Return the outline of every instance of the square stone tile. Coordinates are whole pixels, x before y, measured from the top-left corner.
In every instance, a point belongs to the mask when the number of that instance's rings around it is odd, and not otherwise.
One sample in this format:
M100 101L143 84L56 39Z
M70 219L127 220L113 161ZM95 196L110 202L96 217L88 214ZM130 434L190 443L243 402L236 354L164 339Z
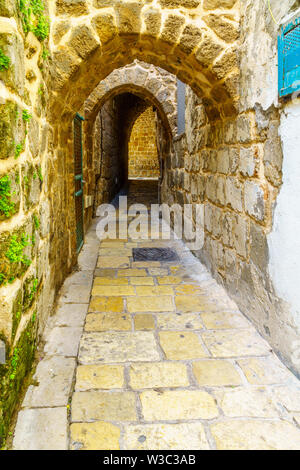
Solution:
M60 305L54 317L55 325L58 326L79 327L83 326L88 309L88 304L75 304L61 304Z
M175 310L173 303L173 300L171 296L164 296L156 297L154 296L148 297L127 297L127 308L130 313L141 312L170 312Z
M117 270L115 269L106 268L102 269L100 268L96 268L94 272L94 276L104 278L111 278L111 279L115 278Z
M174 276L158 276L157 279L159 284L162 285L176 285L181 283L182 281L180 277Z
M175 290L176 294L183 295L195 295L202 294L203 296L203 289L197 285L189 284L182 284L177 286L176 285Z
M185 313L189 313L189 312L193 313L202 311L201 310L203 305L202 298L198 296L190 295L176 295L175 299L176 307L177 311Z
M128 269L119 269L117 275L119 277L146 277L147 275L147 273L145 269L134 269L130 268Z
M108 331L112 330L121 331L130 331L132 328L131 316L125 314L111 313L106 314L94 313L89 313L86 318L85 331Z
M254 329L242 330L234 329L236 330L220 330L216 331L214 330L206 332L202 332L201 335L207 347L214 357L230 357L264 355L270 354L270 346L260 336Z
M136 421L137 417L136 415L135 394L131 392L113 392L90 391L86 392L75 392L72 399L71 412L72 422L85 422L94 420L115 421Z
M33 378L39 385L30 385L27 391L25 398L23 402L23 406L31 408L38 407L54 407L67 406L70 393L76 365L75 358L66 358L62 356L56 356L52 357L45 357L37 366L37 368Z
M295 387L291 385L292 386L274 387L272 395L273 397L273 401L286 409L291 412L300 412L300 386Z
M125 427L124 445L126 450L209 450L209 445L206 438L203 426L201 423L196 422L194 423L168 424L131 425Z
M275 420L277 421L249 420L243 420L225 421L211 425L211 432L216 443L218 450L298 450L300 447L300 430L288 422Z
M140 286L152 286L154 285L154 281L152 277L131 277L130 280L130 284Z
M120 313L124 311L124 303L122 298L118 297L92 297L89 307L89 312L100 312L98 313L105 312Z
M173 295L174 293L172 287L168 286L137 286L136 288L136 292L137 296L156 296Z
M117 286L119 285L107 286L97 285L93 287L92 292L92 296L108 296L110 297L115 296L134 296L136 295L135 290L133 286Z
M208 356L204 349L198 337L195 333L191 332L184 331L180 332L170 331L161 331L159 334L160 343L163 350L168 360L182 360L202 358Z
M154 330L155 328L155 324L153 316L150 314L136 314L134 318L134 326L135 330Z
M207 329L216 329L214 330L220 329L243 328L248 328L250 324L248 320L242 315L238 313L220 312L214 313L202 313L201 318L204 324Z
M108 389L123 388L124 384L124 376L123 367L118 365L97 365L79 365L77 369L76 381L75 388L76 391L84 391L92 389Z
M56 327L51 330L49 335L46 339L44 350L49 355L62 355L68 357L75 357L77 356L80 338L82 334L82 327Z
M157 328L164 330L181 330L186 329L195 330L199 330L203 328L200 318L199 314L170 314L167 313L163 314L156 314L157 324Z
M93 286L121 286L128 285L128 279L126 278L121 278L113 279L109 277L95 277Z
M70 446L71 450L119 450L120 428L110 423L99 421L98 422L88 423L73 423L70 427Z
M14 435L13 446L14 450L68 450L68 436L67 407L61 407L59 408L41 408L20 410Z
M247 358L238 360L239 365L243 371L249 383L257 385L282 383L287 381L294 376L283 366L277 358L270 356L271 357L253 358Z
M105 256L124 257L131 257L132 255L132 249L128 248L120 247L101 247L99 251L99 255L101 256Z
M89 303L91 290L90 285L85 285L70 284L72 285L67 285L62 288L62 294L60 300L60 302L65 303L70 303L75 304L82 303L80 304Z
M223 360L215 360L211 359L209 360L205 360L193 362L193 373L197 381L200 386L207 386L211 387L218 386L234 386L242 384L242 380L239 374L233 365L229 361Z
M156 388L160 388L167 387L171 388L176 387L185 387L189 386L189 381L188 379L186 365L178 362L162 362L158 363L131 364L130 369L130 384L133 389Z
M89 270L91 271L78 271L73 273L69 276L67 278L64 283L64 286L74 285L86 285L90 287L93 281L93 270Z
M130 258L125 256L99 256L97 264L98 269L99 268L126 268L130 266Z
M146 391L141 393L140 397L142 405L142 413L146 421L165 421L199 419L211 419L215 418L219 415L214 398L205 391L191 390L181 390L179 391Z
M151 276L159 276L163 277L168 275L168 270L167 268L163 268L159 267L157 268L153 267L155 268L149 268L148 271Z
M153 332L143 331L136 332L124 332L84 333L81 340L79 355L79 362L82 364L110 363L137 362L146 362L160 360L160 357Z
M279 412L275 406L269 393L266 388L253 388L239 387L232 390L219 390L214 392L218 400L219 404L223 411L225 416L232 417L245 417L268 418L279 418Z

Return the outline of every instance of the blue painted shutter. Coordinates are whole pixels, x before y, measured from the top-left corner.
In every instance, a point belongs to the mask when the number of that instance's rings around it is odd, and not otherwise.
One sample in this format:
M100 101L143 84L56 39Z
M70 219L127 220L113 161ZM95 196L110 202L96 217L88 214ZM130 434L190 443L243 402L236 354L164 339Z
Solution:
M300 89L300 17L292 23L282 28L278 41L279 57L279 97L287 96Z

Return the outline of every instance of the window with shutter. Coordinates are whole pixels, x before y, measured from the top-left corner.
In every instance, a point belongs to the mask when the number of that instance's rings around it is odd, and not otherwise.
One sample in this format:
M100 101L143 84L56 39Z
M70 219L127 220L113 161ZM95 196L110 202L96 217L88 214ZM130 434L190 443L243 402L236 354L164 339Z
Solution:
M299 90L300 90L300 18L297 18L291 23L281 28L281 33L278 40L279 58L279 96L282 97L287 96Z

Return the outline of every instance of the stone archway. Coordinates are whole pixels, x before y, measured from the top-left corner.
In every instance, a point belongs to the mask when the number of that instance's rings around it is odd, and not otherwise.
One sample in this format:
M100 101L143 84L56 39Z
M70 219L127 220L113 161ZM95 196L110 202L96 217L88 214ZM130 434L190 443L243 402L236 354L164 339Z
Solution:
M96 87L84 103L84 116L88 124L94 121L97 114L105 101L117 94L127 92L131 92L142 98L146 98L152 104L159 109L161 117L164 121L167 128L174 137L177 131L177 110L176 77L164 70L139 61L133 61L135 62L123 68L114 71Z
M239 7L235 0L221 2L221 8L216 9L220 3L206 0L201 8L200 1L190 0L171 2L167 0L134 2L123 4L117 1L97 1L83 0L77 3L61 0L57 0L51 39L53 62L51 87L56 108L72 111L81 107L82 103L95 87L102 80L114 70L132 62L135 58L164 68L186 82L199 94L205 96L207 106L216 113L227 115L233 112L232 104L238 97L237 87L238 67L236 52L239 33Z
M85 223L87 228L91 220L92 215L95 211L96 206L103 202L107 203L126 182L128 173L128 146L133 126L138 119L149 107L153 107L155 119L154 126L154 131L156 135L156 127L159 126L166 142L170 142L176 131L174 123L176 119L176 86L175 88L176 78L165 72L174 86L172 91L168 93L170 99L169 104L165 109L169 109L169 118L165 113L163 106L163 101L159 102L149 90L133 83L126 83L122 86L112 87L106 87L106 93L99 96L95 89L92 99L87 100L82 111L86 119L84 136L85 140L83 161L85 166L84 175L86 186L92 195L94 202L93 211L85 211ZM161 100L167 93L161 81L164 73L160 73L153 84L159 90L162 85L162 93L156 93ZM166 157L161 151L154 137L154 143L157 154L157 165L159 169L161 159ZM119 129L112 140L110 130L115 128L114 120L118 122ZM96 90L104 90L101 83ZM135 71L136 65L129 67ZM115 177L119 182L114 183ZM173 123L173 132L170 130ZM126 100L126 96L132 99ZM120 122L120 110L122 114ZM118 149L116 154L116 144ZM105 117L103 120L103 112Z
M239 96L237 48L239 17L239 6L234 0L223 2L222 8L216 10L215 2L205 1L202 8L199 1L177 1L175 6L167 1L121 3L113 1L105 2L85 0L76 3L62 0L57 0L55 10L52 15L53 24L50 39L52 62L50 73L51 83L51 91L48 104L48 117L52 132L53 170L57 169L62 155L64 160L63 168L58 169L63 172L56 181L52 181L50 193L51 206L55 215L57 206L62 206L63 218L52 217L51 233L56 234L50 250L50 258L56 261L52 271L54 283L59 285L64 276L76 261L75 238L75 224L71 209L74 205L73 196L73 179L69 172L73 165L72 122L75 112L80 109L97 85L116 69L126 66L137 59L165 69L190 86L202 99L208 118L212 121L236 115ZM61 262L56 255L57 251L67 253L68 263ZM62 195L61 177L67 187ZM55 276L57 271L61 273L60 277ZM143 74L138 78L142 80Z

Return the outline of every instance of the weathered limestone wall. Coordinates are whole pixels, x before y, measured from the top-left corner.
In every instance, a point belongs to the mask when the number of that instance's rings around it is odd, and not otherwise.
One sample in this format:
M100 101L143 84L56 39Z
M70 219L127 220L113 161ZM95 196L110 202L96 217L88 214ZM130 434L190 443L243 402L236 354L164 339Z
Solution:
M128 177L131 178L143 177L150 178L158 178L160 173L159 161L158 156L156 138L156 113L150 105L145 112L141 114L135 122L132 129L128 146Z
M94 166L96 173L95 208L104 203L109 203L124 183L124 178L126 173L125 166L125 162L121 161L122 143L120 138L119 119L120 110L117 105L114 98L106 102L98 115L95 123L94 136Z
M257 327L292 370L299 373L299 301L297 297L297 284L300 276L298 259L299 247L297 225L295 217L299 207L299 193L297 184L299 173L298 157L299 151L299 101L288 104L278 103L277 74L277 37L280 26L275 24L266 4L250 1L242 3L241 46L240 114L236 118L219 120L207 115L202 101L189 89L187 93L186 134L175 141L173 149L166 163L167 168L163 183L163 193L168 202L189 203L205 203L205 247L197 255L209 267L216 278L224 284L243 312L250 317ZM280 22L289 13L299 6L299 2L291 1L284 5L280 2L273 2L274 17Z
M33 14L30 32L26 31L26 21L15 0L0 1L0 195L1 240L0 259L0 338L6 342L8 354L6 366L0 366L0 436L4 435L24 377L32 362L37 326L41 332L53 305L55 294L77 261L74 198L73 118L93 92L115 70L132 64L136 59L167 70L191 87L187 94L186 134L169 146L161 123L173 133L176 124L173 78L168 85L169 93L159 80L152 66L127 67L126 72L116 71L108 88L104 87L93 103L94 118L84 123L84 176L87 194L94 194L98 143L93 141L92 129L100 107L119 93L135 93L141 101L127 118L127 131L140 113L144 111L141 96L157 108L160 137L159 153L166 157L164 162L163 199L170 202L201 202L205 204L205 245L199 256L210 268L216 278L226 286L241 308L294 370L300 369L293 359L293 343L299 336L299 300L297 296L300 263L295 259L298 252L298 234L294 226L294 211L299 210L298 167L298 142L299 103L277 103L276 40L279 26L272 21L267 2L224 0L156 0L150 1L48 0L41 24ZM299 0L272 0L273 15L279 22L299 5ZM128 97L118 98L121 109L134 103ZM85 212L85 226L89 224L93 212L91 206ZM48 16L51 21L50 38L46 26ZM108 104L107 119L113 118ZM122 135L127 143L129 135Z
M6 343L6 364L0 365L0 445L6 433L25 376L30 369L34 356L37 331L41 331L52 307L54 298L54 290L49 277L50 209L47 193L51 184L51 174L48 161L49 154L46 115L48 60L47 48L48 24L47 18L48 12L46 3L40 2L41 12L33 9L30 15L21 10L14 0L0 1L0 178L0 338ZM32 31L26 34L25 18ZM38 21L44 24L43 30L36 25Z

